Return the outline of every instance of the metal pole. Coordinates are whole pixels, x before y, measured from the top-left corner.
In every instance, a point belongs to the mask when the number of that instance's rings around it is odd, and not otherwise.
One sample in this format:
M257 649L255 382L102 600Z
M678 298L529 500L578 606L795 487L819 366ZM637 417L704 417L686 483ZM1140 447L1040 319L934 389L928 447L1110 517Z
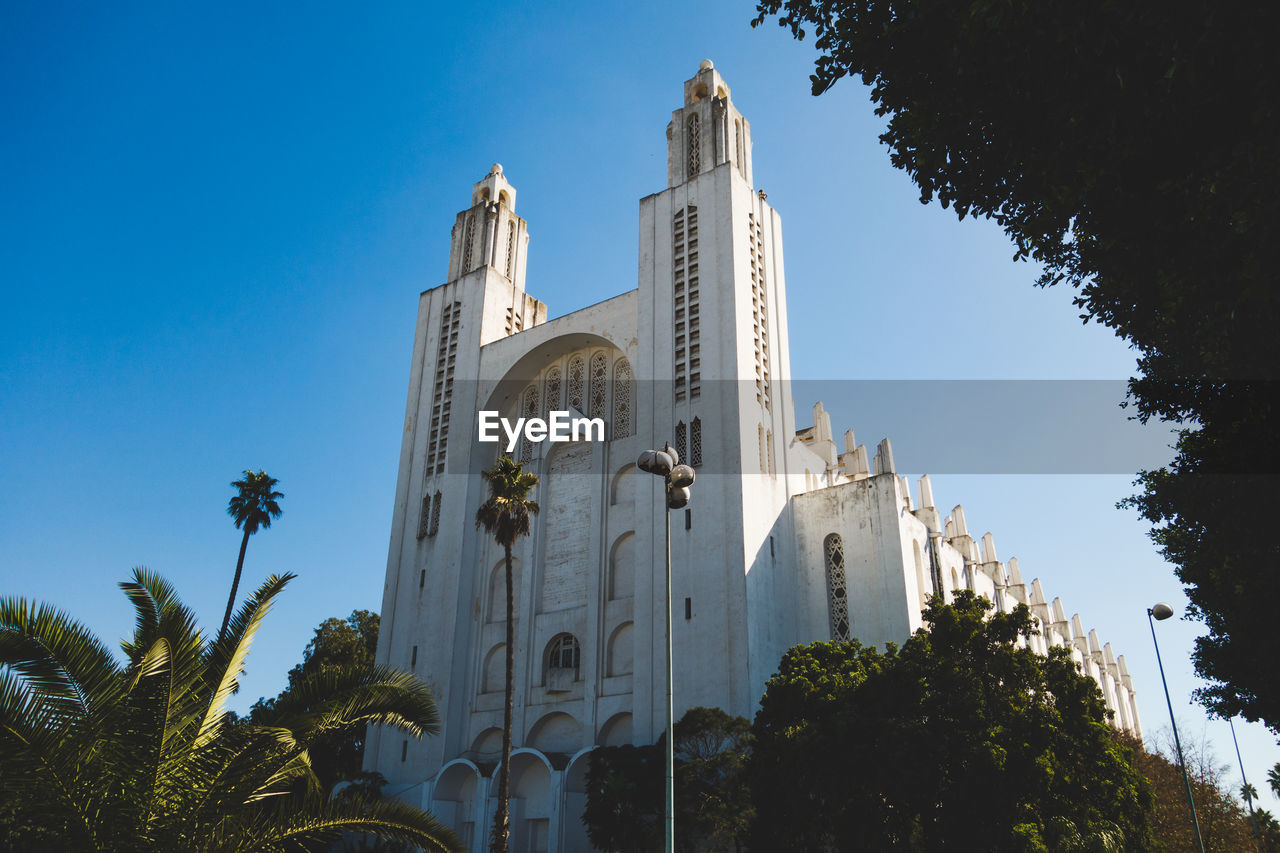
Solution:
M1260 850L1262 837L1259 829L1255 812L1252 803L1252 799L1248 789L1248 783L1239 749L1232 718L1228 718L1238 762L1242 775L1243 791L1249 811L1255 837L1255 847Z
M665 597L666 615L666 761L665 806L665 853L674 853L674 742L673 697L671 573L671 531L670 510L666 503L670 490L670 476L665 479L664 507L666 548L665 575L666 593Z
M1205 851L1196 814L1193 797L1185 760L1181 747L1169 693L1160 655L1152 617L1153 610L1148 608L1148 617L1154 644L1167 702L1178 756L1182 771L1198 849L1201 853Z

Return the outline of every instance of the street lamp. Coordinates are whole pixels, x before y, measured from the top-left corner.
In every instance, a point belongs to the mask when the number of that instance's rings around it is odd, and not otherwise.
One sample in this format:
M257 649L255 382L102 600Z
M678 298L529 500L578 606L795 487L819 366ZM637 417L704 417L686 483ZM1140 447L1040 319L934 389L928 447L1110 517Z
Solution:
M1202 840L1185 760L1182 752L1174 715L1157 642L1152 619L1163 621L1173 616L1173 609L1165 603L1158 603L1147 609L1148 617L1167 702L1178 756L1181 767L1193 824L1198 850L1203 853L1205 849Z
M1261 836L1252 802L1253 796L1245 772L1232 719L1228 718L1231 733L1236 754L1242 777L1242 792L1246 800L1254 832L1256 849L1260 850Z
M671 574L671 533L670 510L684 508L691 498L690 488L696 477L691 466L680 464L677 452L667 443L661 451L647 450L639 458L637 465L641 470L664 478L666 556L665 561L665 591L666 697L666 775L665 798L665 853L674 853L674 734L673 711Z

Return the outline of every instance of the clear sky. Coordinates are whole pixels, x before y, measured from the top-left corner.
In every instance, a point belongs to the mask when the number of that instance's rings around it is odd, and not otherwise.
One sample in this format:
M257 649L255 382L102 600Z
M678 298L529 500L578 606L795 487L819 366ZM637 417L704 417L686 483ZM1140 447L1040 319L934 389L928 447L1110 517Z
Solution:
M249 544L244 586L286 569L299 575L257 641L237 708L278 690L320 620L380 605L418 291L443 283L452 221L492 162L502 162L531 235L527 288L558 316L636 286L637 199L665 187L665 126L699 60L713 58L753 128L755 180L784 219L793 376L820 381L837 433L851 426L867 444L927 422L948 449L912 433L894 444L900 471L941 464L933 486L942 511L963 502L972 532L994 531L997 547L1128 658L1148 735L1169 724L1144 609L1159 599L1183 609L1180 587L1131 512L1113 508L1162 436L1133 458L1108 453L1109 436L1131 435L1123 417L1078 431L1071 411L1055 422L1053 462L1001 461L1002 441L980 445L981 428L1021 423L1019 400L1038 413L1064 384L979 383L945 405L893 404L894 382L875 395L860 380L1108 380L1117 404L1135 355L1103 327L1081 325L1069 291L1034 289L1035 268L1011 262L1013 248L996 227L920 203L912 183L890 167L864 87L848 79L817 100L808 93L812 49L771 24L751 30L751 3L663 3L636 4L342 4L3 4L0 8L0 282L0 593L52 600L112 641L131 630L130 608L116 586L138 564L167 575L213 631L221 617L240 539L224 509L240 470L262 467L282 482L284 515ZM1158 625L1175 710L1187 737L1207 737L1237 778L1228 728L1191 704L1193 622ZM1264 775L1280 752L1261 725L1237 725L1248 775L1274 812ZM798 423L809 423L808 399L798 391Z

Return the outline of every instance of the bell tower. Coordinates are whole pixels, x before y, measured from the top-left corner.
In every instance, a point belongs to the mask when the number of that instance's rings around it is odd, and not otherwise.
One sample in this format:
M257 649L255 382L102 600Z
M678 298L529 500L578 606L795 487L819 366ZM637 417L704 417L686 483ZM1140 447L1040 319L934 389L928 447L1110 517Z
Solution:
M676 621L672 642L690 652L674 674L680 706L717 706L748 717L783 651L795 641L796 584L790 562L777 556L794 552L787 505L792 490L789 449L796 425L790 391L781 221L753 184L750 124L734 105L727 82L707 59L683 86L682 103L667 126L667 189L640 200L639 375L654 381L642 384L637 410L651 414L651 447L670 439L683 459L696 467L698 479L684 524L676 524L672 534L673 600L717 603L701 613L696 631L691 621ZM636 731L658 725L660 708L646 716L637 696ZM655 516L652 523L638 519L637 530L662 530L662 519ZM655 540L650 553L659 554L664 543ZM723 643L707 644L706 636L725 638ZM722 547L708 548L709 537Z
M684 102L682 107L674 111L667 129L668 149L668 187L675 187L725 163L731 164L748 186L752 185L750 124L732 104L729 88L710 60L703 60L696 75L684 83Z

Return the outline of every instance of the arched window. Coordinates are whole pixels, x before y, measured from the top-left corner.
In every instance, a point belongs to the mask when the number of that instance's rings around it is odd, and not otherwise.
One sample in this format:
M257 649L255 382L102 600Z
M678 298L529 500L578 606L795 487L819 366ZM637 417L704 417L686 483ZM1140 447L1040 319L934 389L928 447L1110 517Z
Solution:
M544 683L548 690L553 692L567 690L572 683L578 680L581 652L579 643L573 635L565 633L555 636L548 646L545 660Z
M688 455L687 448L687 429L686 425L683 421L679 421L676 426L675 433L676 446L675 448L681 462L687 462Z
M686 135L687 145L687 179L693 179L700 171L700 117L696 112L688 116Z
M613 437L625 437L632 434L632 371L626 357L617 359L614 368L613 399Z
M506 258L506 274L509 279L513 279L513 275L514 271L513 267L515 238L515 221L513 220L508 223L507 235Z
M589 396L589 410L587 414L592 417L603 417L606 413L606 398L607 358L604 352L598 352L591 358L590 369Z
M765 432L763 425L758 425L758 446L760 470L762 474L767 473L766 443Z
M538 417L538 392L536 386L531 385L525 390L522 400L522 415L526 420ZM532 458L532 443L526 438L521 438L520 462L529 462Z
M824 540L824 549L828 588L831 636L833 641L846 641L850 639L850 620L846 592L845 561L842 540L839 534L832 533Z
M562 379L560 367L554 367L546 374L543 406L547 414L558 408L561 402L561 391Z
M735 124L736 155L736 161L737 167L740 173L744 173L743 160L743 132L741 119L736 119Z
M694 467L699 467L702 463L702 425L699 417L694 417L690 426L690 447L689 464Z
M568 405L585 414L583 404L585 385L584 375L585 371L584 358L580 355L575 355L570 361L568 367Z
M766 434L766 443L768 462L768 473L772 476L776 474L774 445L773 440L773 434L770 429Z
M464 243L463 250L462 268L459 272L463 274L470 271L473 257L474 230L474 216L468 215L465 226L463 239Z

